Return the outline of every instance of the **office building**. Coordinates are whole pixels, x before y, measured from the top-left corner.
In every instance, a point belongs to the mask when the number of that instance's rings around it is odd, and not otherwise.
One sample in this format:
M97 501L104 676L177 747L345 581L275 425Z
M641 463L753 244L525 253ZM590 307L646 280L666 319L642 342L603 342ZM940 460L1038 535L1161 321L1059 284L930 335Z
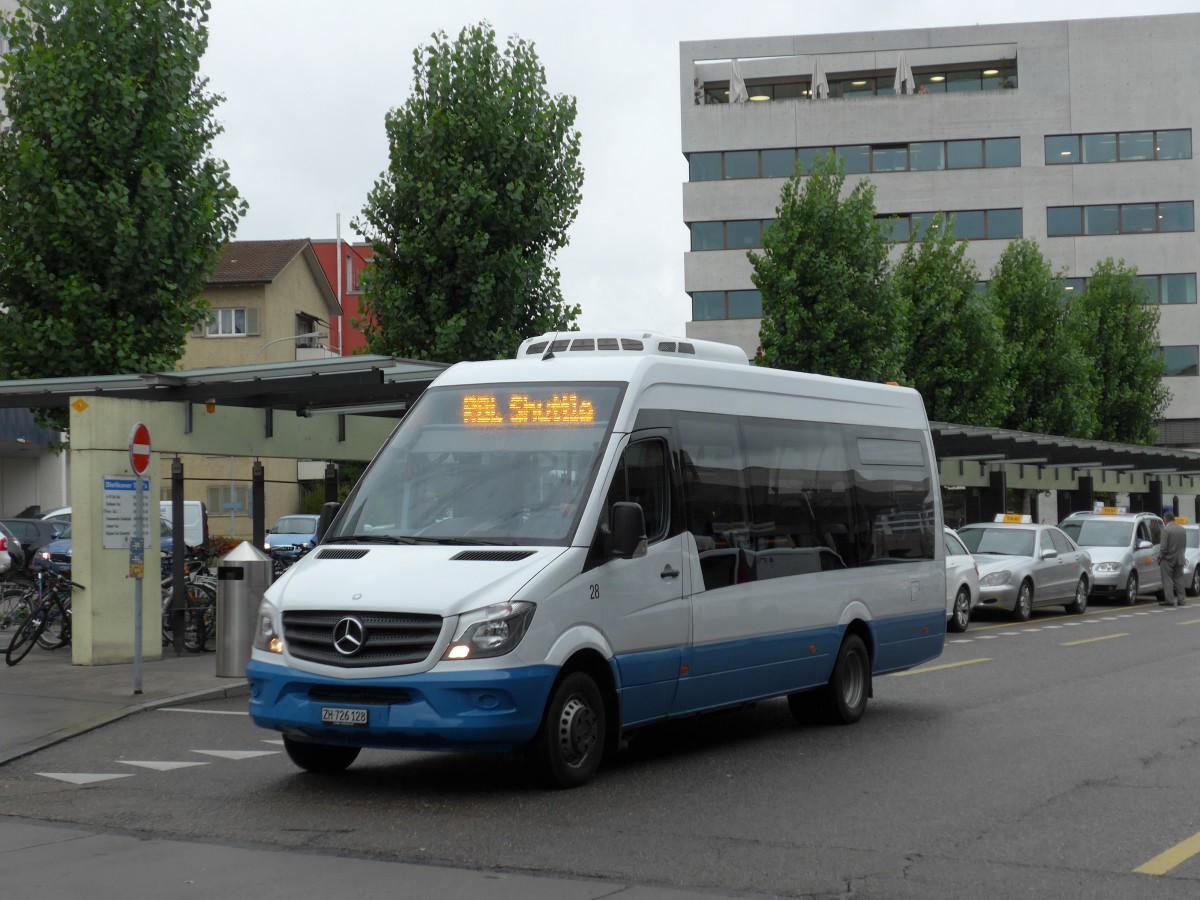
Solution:
M1200 110L1188 85L1200 82L1200 14L1173 15L684 42L680 49L681 146L690 166L682 207L692 240L685 261L685 288L693 300L688 336L737 343L752 357L758 346L761 305L746 252L760 246L762 230L773 218L782 187L797 163L832 150L844 161L849 181L870 178L879 215L888 217L897 256L940 210L955 216L955 235L970 240L968 254L986 280L1011 238L1034 238L1056 272L1064 271L1067 292L1082 290L1095 264L1109 257L1137 268L1149 301L1160 305L1160 335L1172 397L1158 436L1166 446L1200 446L1200 318L1196 282L1200 261L1194 211L1200 195L1200 168L1193 156L1193 136ZM897 71L908 77L896 92Z

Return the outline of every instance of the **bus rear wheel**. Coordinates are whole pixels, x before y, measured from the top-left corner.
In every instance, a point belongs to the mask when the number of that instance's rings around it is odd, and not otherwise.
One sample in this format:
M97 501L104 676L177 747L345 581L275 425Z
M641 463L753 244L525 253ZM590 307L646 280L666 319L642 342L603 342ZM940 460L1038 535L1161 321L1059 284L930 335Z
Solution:
M846 725L857 723L864 714L871 691L871 675L869 654L861 637L849 633L844 639L840 648L828 683L819 692L817 698L822 716L829 724Z
M306 771L316 774L334 774L343 771L351 765L359 754L361 748L344 746L303 742L284 737L284 747L291 761Z
M538 775L549 787L564 788L577 787L587 782L597 770L604 751L606 738L606 714L603 696L595 681L586 673L577 670L564 677L556 687L546 708L541 725L531 747L531 759Z

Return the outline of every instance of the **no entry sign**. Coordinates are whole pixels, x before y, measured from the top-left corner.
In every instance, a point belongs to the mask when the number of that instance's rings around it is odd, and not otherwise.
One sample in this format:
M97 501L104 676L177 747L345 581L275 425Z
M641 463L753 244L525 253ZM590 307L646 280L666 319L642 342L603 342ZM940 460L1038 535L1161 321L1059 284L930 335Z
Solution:
M150 434L147 427L141 423L137 423L134 427L131 435L129 449L131 466L136 474L140 475L144 474L149 464L151 448Z

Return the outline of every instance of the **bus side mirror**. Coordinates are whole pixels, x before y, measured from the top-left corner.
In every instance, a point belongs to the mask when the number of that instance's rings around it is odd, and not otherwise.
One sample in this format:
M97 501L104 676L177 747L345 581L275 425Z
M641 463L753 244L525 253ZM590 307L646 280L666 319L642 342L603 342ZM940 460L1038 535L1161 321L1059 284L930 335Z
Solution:
M336 501L324 503L321 508L317 529L316 542L320 542L326 532L340 509L341 504Z
M641 505L634 502L620 501L613 504L611 512L611 557L628 559L645 554L646 539L644 515Z

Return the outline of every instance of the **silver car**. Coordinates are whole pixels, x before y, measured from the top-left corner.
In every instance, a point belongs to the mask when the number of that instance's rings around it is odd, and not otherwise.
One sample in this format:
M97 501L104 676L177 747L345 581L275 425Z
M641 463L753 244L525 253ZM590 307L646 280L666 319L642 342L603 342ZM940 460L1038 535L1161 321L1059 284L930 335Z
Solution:
M1080 547L1060 529L1052 525L1032 523L1030 516L1000 515L994 522L971 524L958 529L958 535L977 561L980 575L980 609L1003 609L1020 621L1028 621L1035 607L1062 604L1072 613L1080 614L1086 610L1091 584L1091 559L1088 552Z
M956 633L964 632L969 624L971 611L979 600L979 568L973 556L969 553L959 537L952 529L944 526L944 540L947 575L946 579L947 595L947 630Z
M1187 540L1185 555L1184 580L1187 592L1194 596L1200 596L1200 525L1190 524L1183 524Z
M1162 519L1151 513L1128 513L1118 506L1091 512L1076 512L1063 520L1059 527L1081 546L1087 549L1092 558L1092 595L1114 597L1129 605L1136 603L1139 593L1158 593L1161 599L1162 582L1159 564L1161 548Z

